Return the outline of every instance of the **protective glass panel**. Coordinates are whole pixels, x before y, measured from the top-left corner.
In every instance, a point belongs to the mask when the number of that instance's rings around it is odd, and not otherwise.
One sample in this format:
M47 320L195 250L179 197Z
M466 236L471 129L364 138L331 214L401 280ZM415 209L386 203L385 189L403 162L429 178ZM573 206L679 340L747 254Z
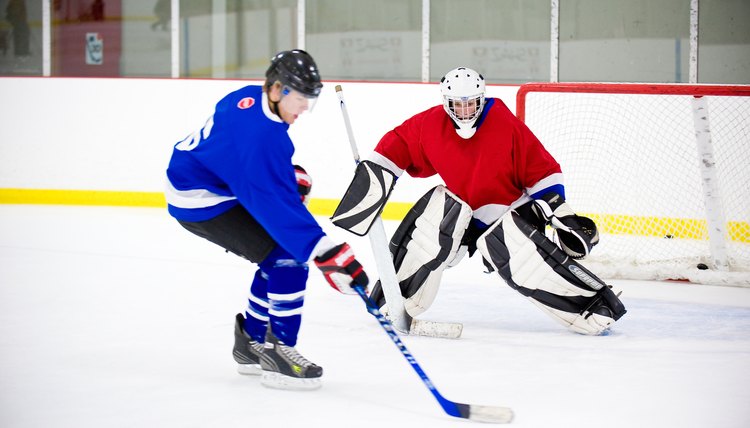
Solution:
M180 75L186 77L238 78L263 78L272 56L280 51L295 48L297 43L297 0L214 0L194 1L182 0L180 4L181 27L180 54L181 58Z
M42 75L42 6L40 1L20 0L0 0L0 45L0 76L29 75Z
M328 0L308 0L306 8L306 48L316 60L324 79L335 79L421 81L421 57L422 47L421 0L354 0L350 1Z
M733 83L746 84L750 83L750 17L750 1L744 0L700 0L699 13L699 58L698 83Z
M461 66L473 68L484 76L488 83L524 83L530 81L548 81L550 73L550 0L468 0L459 2L447 0L433 0L431 4L430 33L430 81L437 81L449 70Z
M683 0L572 0L560 2L560 20L559 81L651 82L676 83L689 81L688 57L689 53L690 2Z

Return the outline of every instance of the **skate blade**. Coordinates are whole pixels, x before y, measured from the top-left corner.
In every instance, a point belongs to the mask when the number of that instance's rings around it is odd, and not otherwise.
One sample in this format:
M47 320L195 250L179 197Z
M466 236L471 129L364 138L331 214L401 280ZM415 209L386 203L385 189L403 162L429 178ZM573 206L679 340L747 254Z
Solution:
M321 378L296 378L283 375L277 372L262 371L261 384L266 387L275 389L290 390L297 390L302 391L319 389L322 385Z
M260 364L238 364L237 370L239 374L246 375L250 375L254 376L257 375L261 375L263 372Z

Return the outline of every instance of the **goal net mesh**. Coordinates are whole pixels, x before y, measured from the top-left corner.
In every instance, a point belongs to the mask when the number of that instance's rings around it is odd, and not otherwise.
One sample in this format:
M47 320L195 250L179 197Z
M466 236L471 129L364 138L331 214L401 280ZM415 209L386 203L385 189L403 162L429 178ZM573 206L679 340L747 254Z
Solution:
M518 99L518 114L561 165L564 174L567 200L575 212L592 217L600 229L600 243L583 263L604 277L640 279L686 279L697 282L750 286L750 91L734 93L723 87L720 93L733 95L709 95L706 87L690 85L671 85L535 84L520 88ZM714 165L701 165L707 161L700 156L694 120L694 94L705 96L710 134ZM716 266L709 234L711 223L707 217L707 204L714 204L723 228L720 246L724 249L726 264L723 268ZM717 185L707 202L702 168L713 168Z

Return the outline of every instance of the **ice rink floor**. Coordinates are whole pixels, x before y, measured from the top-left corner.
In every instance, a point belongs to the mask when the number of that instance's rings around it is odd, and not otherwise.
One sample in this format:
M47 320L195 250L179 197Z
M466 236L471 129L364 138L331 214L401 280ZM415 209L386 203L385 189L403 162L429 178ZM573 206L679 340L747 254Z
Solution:
M277 391L262 387L257 378L238 375L232 356L234 314L243 310L254 266L186 232L161 209L132 208L0 205L0 426L5 427L393 427L470 427L478 423L448 417L357 296L343 296L329 287L315 267L311 272L298 350L325 369L322 389L310 392ZM493 275L484 274L477 256L446 272L436 303L422 318L464 323L463 336L457 340L405 336L404 342L443 396L452 401L512 407L516 415L511 427L649 427L744 428L750 426L750 289L675 283L609 281L621 289L628 312L608 336L586 337L569 333ZM326 218L319 220L337 241L348 239L372 276L376 276L368 241L331 228Z

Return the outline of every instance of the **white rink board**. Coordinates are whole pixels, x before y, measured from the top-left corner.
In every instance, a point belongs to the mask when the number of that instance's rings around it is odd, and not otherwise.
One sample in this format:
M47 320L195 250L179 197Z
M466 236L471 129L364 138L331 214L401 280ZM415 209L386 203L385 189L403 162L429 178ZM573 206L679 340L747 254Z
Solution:
M173 145L203 125L216 103L226 94L243 86L262 82L246 80L227 80L35 78L0 78L0 115L3 119L0 136L0 188L102 190L162 192L165 171ZM339 199L351 180L354 165L335 88L338 83L342 85L355 136L362 158L367 156L383 134L414 114L441 102L438 86L433 84L335 82L325 81L323 91L313 112L302 115L289 130L297 149L295 161L306 168L314 180L313 198ZM391 201L415 202L436 180L419 180L414 185L398 185ZM488 86L488 95L499 97L514 111L517 86L493 86Z

